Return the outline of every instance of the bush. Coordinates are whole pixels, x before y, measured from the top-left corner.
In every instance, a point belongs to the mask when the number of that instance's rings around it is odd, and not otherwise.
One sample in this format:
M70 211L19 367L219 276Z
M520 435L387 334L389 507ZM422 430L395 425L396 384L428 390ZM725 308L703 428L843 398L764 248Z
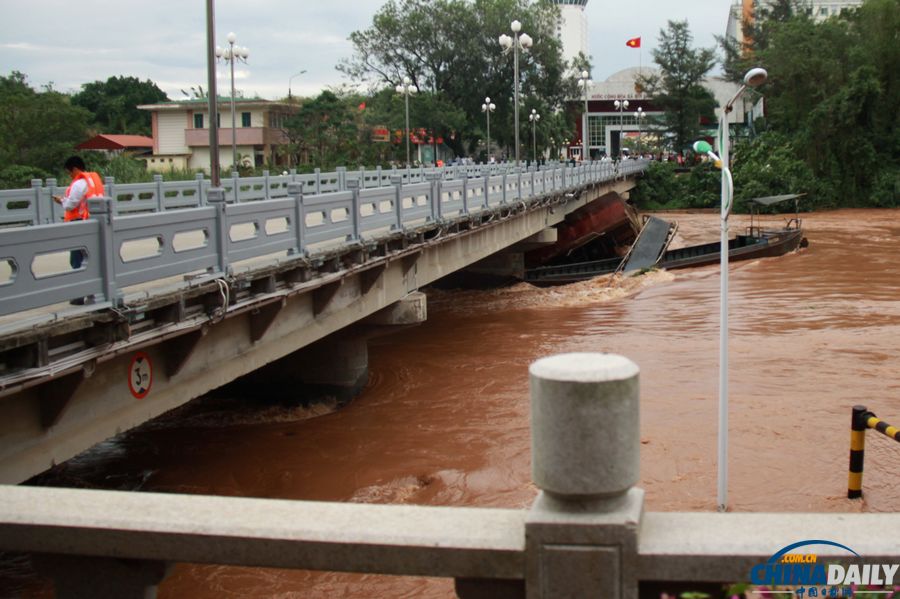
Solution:
M0 170L0 189L19 189L31 187L31 179L45 179L53 176L52 174L37 167L18 165L9 165Z
M631 197L641 210L669 210L707 208L718 206L720 193L720 172L710 165L705 163L696 166L687 173L676 172L678 165L673 162L663 162L653 161L638 182L638 186L631 192Z
M807 193L807 200L802 203L807 209L816 208L831 208L837 204L833 188L817 179L807 164L798 153L793 143L787 136L772 132L767 132L751 142L739 146L736 151L733 163L733 173L735 188L735 211L746 211L746 200L751 198L796 193Z

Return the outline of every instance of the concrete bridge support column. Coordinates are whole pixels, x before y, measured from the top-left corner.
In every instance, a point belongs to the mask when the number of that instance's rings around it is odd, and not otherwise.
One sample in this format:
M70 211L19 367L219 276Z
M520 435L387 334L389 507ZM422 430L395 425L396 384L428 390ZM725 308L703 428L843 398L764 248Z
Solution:
M581 599L593 597L607 599L637 599L637 561L638 532L643 508L643 491L634 487L639 477L639 408L638 367L628 359L618 355L586 353L559 355L539 360L531 365L532 479L541 490L526 520L526 598L531 599Z
M34 563L39 574L53 580L56 599L155 599L157 595L157 588L167 574L168 566L165 562L155 561L53 554L40 554L34 556Z
M357 325L320 340L275 362L269 364L242 379L236 384L241 388L252 389L255 394L262 393L270 398L289 402L298 401L304 402L332 398L340 405L347 403L362 391L368 380L368 339L395 330L399 327L419 324L426 319L426 296L420 292L414 292L397 302L375 313Z

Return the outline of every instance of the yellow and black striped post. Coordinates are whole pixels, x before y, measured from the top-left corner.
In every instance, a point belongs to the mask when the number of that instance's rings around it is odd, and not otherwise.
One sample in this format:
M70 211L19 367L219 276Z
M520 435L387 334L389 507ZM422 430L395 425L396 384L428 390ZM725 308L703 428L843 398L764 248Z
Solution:
M888 437L898 441L900 441L900 430L896 427L892 426L876 417L872 412L866 413L865 422L866 427L873 429L883 434Z
M867 425L866 420L870 414L865 406L858 405L853 407L852 414L848 485L848 499L862 498L862 482L865 446L865 433Z
M853 406L851 426L851 441L848 486L848 499L862 498L862 481L865 444L865 432L867 428L873 429L892 439L900 441L900 428L895 427L879 419L864 406Z

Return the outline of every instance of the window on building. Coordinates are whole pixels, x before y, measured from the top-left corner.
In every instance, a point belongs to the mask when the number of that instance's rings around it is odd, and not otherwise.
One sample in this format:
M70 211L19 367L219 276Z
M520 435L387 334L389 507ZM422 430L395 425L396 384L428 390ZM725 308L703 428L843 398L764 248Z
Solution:
M241 127L251 127L251 112L241 112Z
M193 123L195 129L201 129L204 127L204 123L203 114L198 113L193 115Z
M827 16L828 14L828 8L826 7L821 7L819 10L820 17L821 16Z
M217 128L221 128L221 114L217 112L217 116L216 123Z

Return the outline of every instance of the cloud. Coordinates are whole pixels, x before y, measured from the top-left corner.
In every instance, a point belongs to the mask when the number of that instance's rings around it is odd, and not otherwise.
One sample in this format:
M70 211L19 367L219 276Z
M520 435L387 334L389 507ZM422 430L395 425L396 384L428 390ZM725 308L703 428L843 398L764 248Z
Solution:
M16 70L24 72L35 87L51 82L62 91L78 91L84 83L120 75L152 80L173 98L181 97L180 88L200 84L206 87L206 3L194 1L157 0L151 3L80 0L78 14L90 20L91 30L99 33L88 43L79 27L75 25L70 0L40 0L28 3L28 10L6 10L0 26L0 75ZM217 42L225 46L225 34L234 30L240 45L250 48L250 61L235 74L244 92L274 99L286 96L289 77L303 68L308 72L292 81L291 92L310 96L326 88L350 83L334 67L353 52L348 38L353 31L367 28L384 0L331 0L325 3L308 0L217 0L215 7ZM711 46L713 33L724 33L730 0L711 0L673 4L668 0L641 0L640 9L604 0L588 1L589 50L594 59L594 78L600 80L626 67L652 63L651 53L658 33L668 19L690 21L696 45ZM624 46L624 41L640 34L644 40L642 55Z

